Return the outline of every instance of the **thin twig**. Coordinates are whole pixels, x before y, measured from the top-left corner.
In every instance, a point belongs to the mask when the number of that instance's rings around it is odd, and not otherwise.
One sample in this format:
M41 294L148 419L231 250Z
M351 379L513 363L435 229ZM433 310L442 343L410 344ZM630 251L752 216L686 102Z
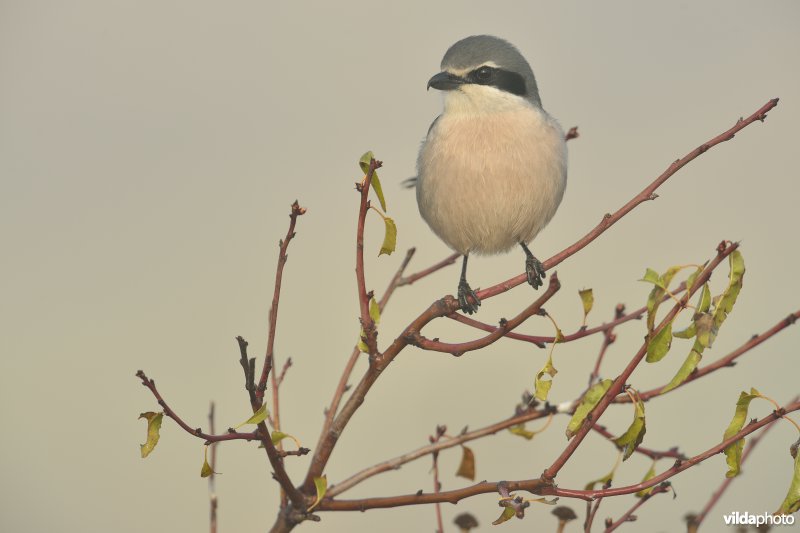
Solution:
M654 460L665 458L671 458L681 460L685 459L687 457L675 447L665 451L654 450L642 446L638 446L633 450ZM596 424L591 428L610 441L613 442L616 437L603 426Z
M599 371L606 352L609 346L615 342L616 336L613 331L613 326L604 331L604 338L593 369L589 377L587 389L591 387L599 377ZM622 304L618 304L615 309L615 320L618 320L624 316L625 306Z
M500 325L487 335L481 338L461 343L447 343L436 340L427 339L417 332L412 333L411 344L426 350L448 353L457 356L486 347L512 331L532 316L539 313L543 306L561 287L556 273L552 273L547 290L534 302L516 316L509 320L502 319Z
M364 246L364 232L366 215L369 209L369 191L372 178L376 170L381 167L382 163L371 158L368 170L362 183L356 186L361 195L356 234L356 275L360 313L360 320L363 331L365 344L368 348L370 357L374 357L378 354L377 341L377 330L373 321L369 314L369 303L371 295L366 288L363 252Z
M422 278L423 278L439 270L455 263L456 260L460 257L460 253L453 253L448 257L429 267L420 271L407 276L402 277L399 281L397 285L398 286L410 285Z
M621 525L627 522L636 520L636 517L633 513L641 507L645 503L651 499L654 495L666 492L671 489L671 484L668 482L664 482L653 488L653 490L644 496L637 499L633 506L629 509L616 521L607 526L604 533L611 533Z
M217 446L211 445L211 452L210 465L211 472L208 478L209 499L210 507L210 533L217 533L217 519L218 499L215 488L216 464L217 466L216 458ZM215 433L215 404L211 401L208 414L209 428L211 433Z

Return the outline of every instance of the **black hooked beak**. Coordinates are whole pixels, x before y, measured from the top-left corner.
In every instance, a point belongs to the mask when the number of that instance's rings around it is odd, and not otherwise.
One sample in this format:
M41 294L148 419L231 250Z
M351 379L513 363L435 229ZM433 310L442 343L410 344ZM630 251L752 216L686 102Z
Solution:
M428 82L427 87L429 90L432 86L435 89L447 91L457 89L462 84L466 83L466 80L449 72L440 72L432 77Z

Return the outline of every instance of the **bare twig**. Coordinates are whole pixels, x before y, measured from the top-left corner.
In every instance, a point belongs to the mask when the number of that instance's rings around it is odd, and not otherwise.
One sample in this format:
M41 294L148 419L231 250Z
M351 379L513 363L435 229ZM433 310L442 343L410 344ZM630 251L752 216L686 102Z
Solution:
M438 451L432 452L432 468L433 476L434 494L438 494L441 490L441 484L439 480ZM437 522L437 528L436 533L444 533L441 506L440 502L434 503ZM434 444L442 439L446 431L446 426L437 425L435 436L429 436L430 444Z
M210 513L209 521L210 525L210 533L217 533L217 521L218 499L215 488L216 464L216 455L217 447L212 444L211 449L210 467L211 472L208 478ZM210 404L208 417L210 432L215 433L215 405L212 401Z
M613 522L606 528L605 533L610 533L626 522L632 521L636 520L636 515L632 514L651 498L655 495L669 491L672 485L668 482L664 482L653 488L653 490L646 495L637 499L633 506L624 513L617 521Z
M397 285L398 286L410 285L422 278L423 278L439 270L455 263L455 262L461 255L457 253L454 253L441 261L425 269L407 276L402 277L399 281Z
M634 451L646 456L654 460L665 458L671 458L679 460L683 460L687 457L682 453L675 447L665 451L654 450L641 446L637 446ZM595 424L592 429L609 440L613 442L616 437L603 426Z
M481 338L461 343L447 343L436 340L427 339L417 332L411 334L411 344L426 350L448 353L459 356L467 352L483 348L495 342L520 325L532 316L539 313L543 306L561 287L556 273L552 273L547 290L534 302L516 316L509 320L502 319L500 325L487 335Z
M588 381L587 388L590 388L599 378L599 371L602 361L609 346L615 342L616 336L613 331L613 326L604 331L604 339L593 369ZM624 316L625 306L622 304L618 304L615 309L615 320L618 320Z

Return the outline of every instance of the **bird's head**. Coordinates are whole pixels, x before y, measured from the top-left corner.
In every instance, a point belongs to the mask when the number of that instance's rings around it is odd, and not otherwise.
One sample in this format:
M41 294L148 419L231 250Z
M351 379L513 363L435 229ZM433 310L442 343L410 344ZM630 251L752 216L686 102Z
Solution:
M527 61L515 47L503 39L486 35L478 35L465 38L452 45L444 55L441 65L442 72L435 75L428 81L428 86L445 92L445 111L461 113L491 113L526 103L541 107L536 81L533 72Z

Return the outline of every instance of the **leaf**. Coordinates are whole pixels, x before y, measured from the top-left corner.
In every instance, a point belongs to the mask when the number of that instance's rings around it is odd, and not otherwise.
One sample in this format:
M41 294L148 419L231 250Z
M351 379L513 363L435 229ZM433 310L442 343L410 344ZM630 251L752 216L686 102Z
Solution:
M651 465L641 482L644 483L655 477L656 472L655 469L656 461L654 460ZM642 498L650 494L656 486L652 486L641 490L635 493L636 498Z
M320 502L324 497L327 490L327 478L325 474L321 477L314 477L313 480L315 486L316 492L316 499L312 504L307 510L307 512L311 512Z
M647 268L644 276L640 281L654 284L654 286L648 297L647 305L648 315L647 321L648 333L654 329L656 314L662 300L668 289L669 285L676 274L683 268L679 266L672 266L664 274L658 275L654 270Z
M634 403L634 418L631 424L625 433L613 441L618 446L619 446L623 453L623 461L627 460L641 443L646 432L644 404L636 393L635 396L636 400Z
M715 335L731 311L735 303L743 285L743 277L745 270L743 258L741 254L738 250L734 250L729 256L729 264L730 268L729 277L729 284L717 302L713 314L713 332Z
M694 371L702 358L702 349L696 341L694 349L692 349L682 365L668 384L661 389L661 393L667 392L681 385Z
M800 510L800 453L796 453L794 461L794 471L791 483L787 494L776 514L781 514L790 515Z
M591 387L583 396L570 421L567 428L566 433L567 438L571 439L580 428L586 418L609 389L614 382L610 379L605 379Z
M241 423L234 427L235 430L242 426L248 424L259 424L265 420L269 414L267 408L266 403L262 403L261 407L249 418L245 421Z
M694 323L697 343L704 348L711 346L715 338L715 335L713 325L713 316L708 313L702 313L695 316Z
M381 185L378 175L377 170L374 170L371 179L371 186L377 196L382 209L385 213L387 210L386 204ZM371 150L363 154L359 161L359 165L364 173L368 174L371 162L374 156Z
M385 233L384 240L380 249L379 256L383 254L391 255L396 250L397 228L392 218L388 217L384 217L385 229Z
M511 507L505 507L500 517L491 523L494 525L498 525L511 519L516 514L515 510Z
M553 366L552 359L552 347L548 359L542 369L537 374L535 381L534 397L542 401L546 401L550 389L552 385L552 378L557 374L557 369ZM542 379L547 374L551 379Z
M589 289L580 290L578 291L582 302L584 315L583 322L584 326L586 323L586 319L593 307L594 302L593 291L590 287Z
M672 322L670 322L655 334L648 343L646 361L649 363L659 362L669 351L671 347L672 337Z
M755 398L761 396L759 392L752 387L750 393L741 392L737 402L734 415L730 423L723 436L723 440L729 439L741 430L746 420L750 402ZM725 448L724 452L729 469L726 474L727 479L737 476L740 472L741 458L744 445L744 439L742 438Z
M697 267L695 271L691 274L689 276L686 281L686 290L691 291L693 286L696 279L702 272L705 266L705 263L702 267Z
M212 469L212 468L207 459L208 451L209 446L206 444L204 452L204 461L203 465L201 469L201 478L205 478L217 473Z
M163 417L163 412L158 413L150 412L140 414L139 419L144 418L148 421L146 444L140 445L141 458L145 458L153 451L159 440L160 436L160 429Z
M274 446L283 440L287 438L291 439L296 445L298 449L301 447L300 443L297 438L289 434L285 433L281 431L276 430L271 433L271 440Z
M532 431L526 429L524 424L517 424L519 425L512 426L507 430L515 435L525 438L527 440L531 440L536 434L536 432Z
M363 339L364 339L365 334L362 327L361 332L357 346L360 351L364 353L368 353L369 349Z
M370 317L376 325L379 324L381 318L380 311L380 307L374 297L369 301L369 313Z
M475 459L474 452L469 448L465 446L462 446L462 458L455 476L462 477L474 481L475 477Z
M619 458L618 458L614 466L610 472L604 476L598 479L591 481L585 485L584 490L594 490L595 485L599 483L601 487L602 487L611 482L620 463Z

